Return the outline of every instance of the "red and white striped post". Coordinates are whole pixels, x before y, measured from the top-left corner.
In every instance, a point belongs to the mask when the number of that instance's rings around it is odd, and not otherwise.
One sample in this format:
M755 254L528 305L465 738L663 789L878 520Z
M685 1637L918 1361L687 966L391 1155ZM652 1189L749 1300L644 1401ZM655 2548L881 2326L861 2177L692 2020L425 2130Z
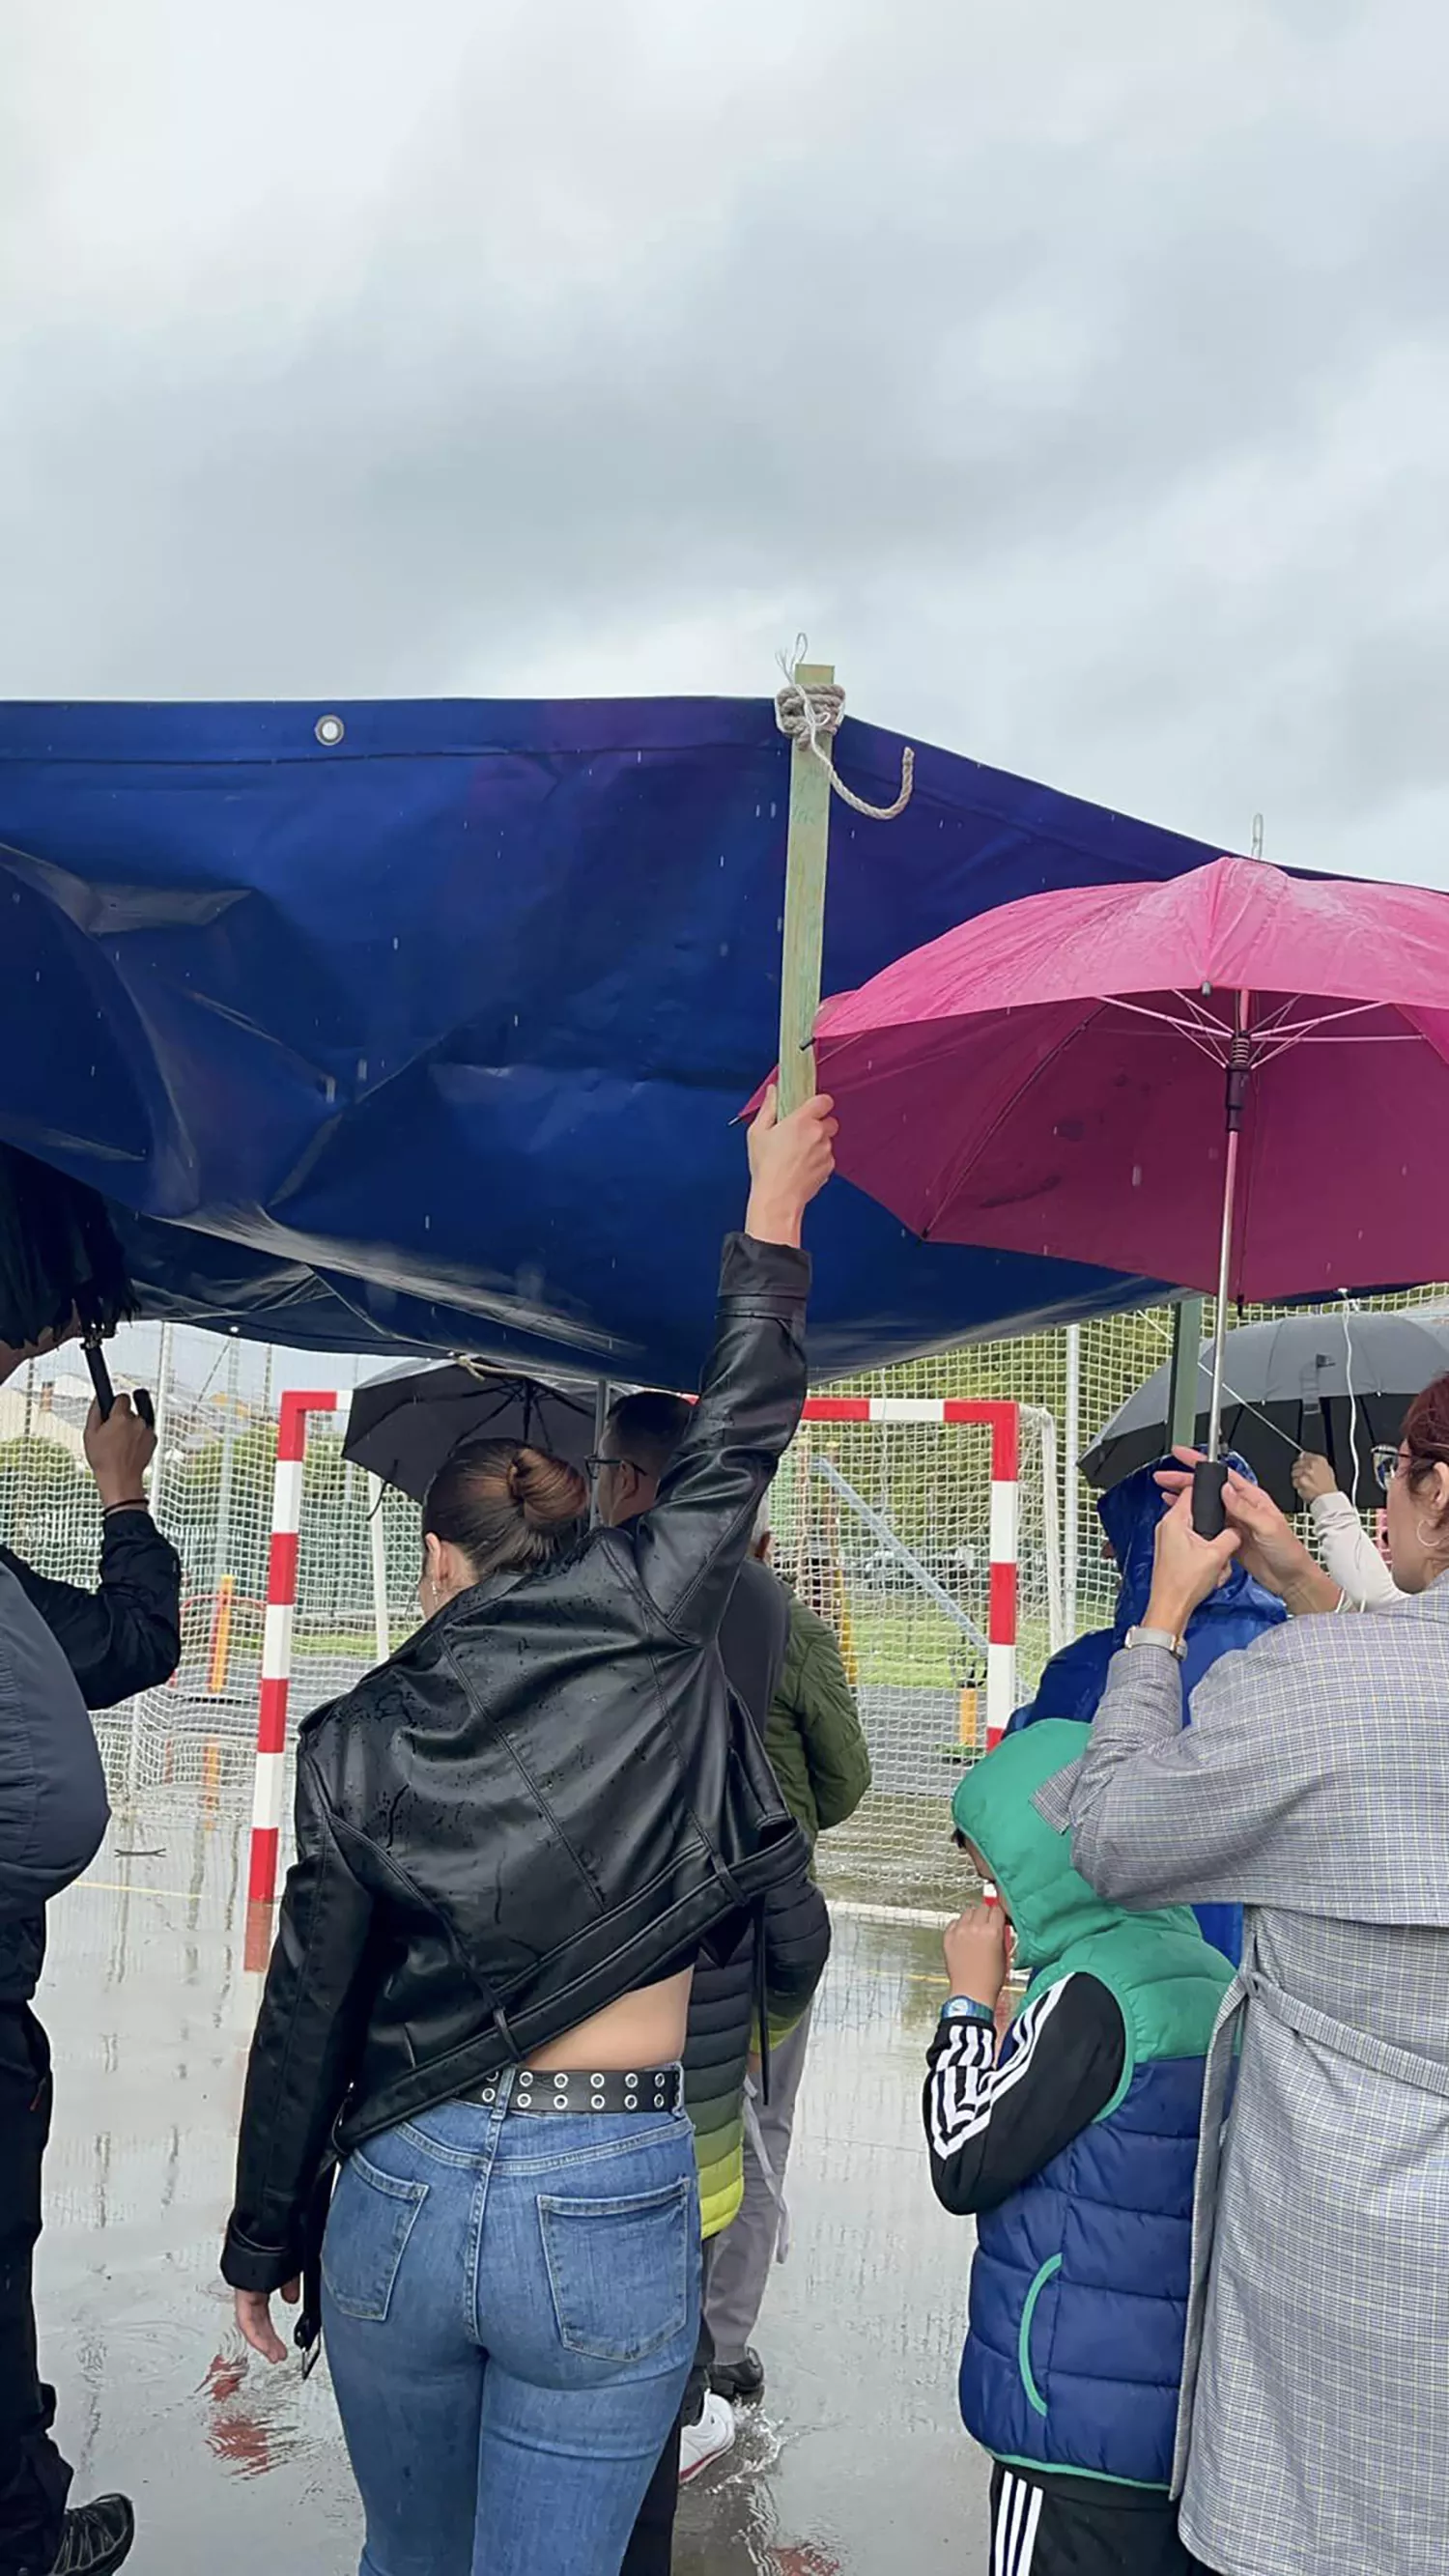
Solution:
M1020 1447L1019 1406L1010 1400L857 1398L811 1398L804 1404L804 1418L811 1422L903 1424L928 1423L989 1428L992 1442L989 1540L989 1592L986 1707L988 1751L1000 1741L1015 1707L1018 1612L1018 1503Z
M338 1396L334 1391L308 1392L289 1390L282 1395L279 1412L267 1594L263 1640L247 1906L271 1908L276 1898L285 1770L286 1725L290 1685L303 1474L309 1415L337 1410Z

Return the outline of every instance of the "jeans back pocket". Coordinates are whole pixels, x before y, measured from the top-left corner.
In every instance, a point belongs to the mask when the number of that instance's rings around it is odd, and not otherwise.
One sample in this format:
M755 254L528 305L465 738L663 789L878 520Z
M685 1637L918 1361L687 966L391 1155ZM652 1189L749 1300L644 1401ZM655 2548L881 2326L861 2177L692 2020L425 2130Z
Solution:
M627 2197L593 2199L540 2193L537 2206L555 2316L564 2348L585 2358L622 2363L642 2360L677 2339L689 2324L698 2262L692 2214L694 2182L691 2175L656 2189Z
M381 2171L356 2151L342 2168L328 2216L321 2267L329 2295L340 2312L362 2321L381 2322L386 2319L401 2260L415 2222L430 2187L427 2183L396 2178Z

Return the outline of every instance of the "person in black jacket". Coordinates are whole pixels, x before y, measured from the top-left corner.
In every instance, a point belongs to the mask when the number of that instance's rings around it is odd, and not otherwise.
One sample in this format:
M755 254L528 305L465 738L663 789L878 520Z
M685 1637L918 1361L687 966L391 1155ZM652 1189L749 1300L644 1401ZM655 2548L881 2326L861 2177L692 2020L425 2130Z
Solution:
M71 2474L50 2436L55 2394L39 2381L32 2289L33 2250L41 2228L42 2161L49 2131L52 2095L48 2044L31 2005L43 1965L46 1903L88 1865L104 1834L108 1813L100 1758L86 1712L167 1680L180 1657L180 1562L150 1521L142 1483L156 1437L122 1396L105 1423L93 1407L85 1447L104 1516L100 1584L95 1593L41 1576L0 1546L0 2576L110 2576L130 2551L135 2522L128 2501L112 2496L66 2510ZM27 1355L0 1348L0 1380Z
M41 2229L41 2177L51 2111L49 2056L44 2033L30 2008L45 1904L89 1865L109 1821L104 1776L84 1702L61 1651L9 1568L0 1564L0 2567L7 2576L46 2576L54 2568L101 2570L120 2566L134 2533L130 2505L116 2497L66 2513L71 2473L51 2437L56 2394L40 2381L32 2287L33 2254Z
M675 2417L696 2346L699 2280L697 2180L678 2063L694 1960L799 1871L804 1851L752 1726L730 1699L716 1640L762 1497L805 1396L803 1212L833 1166L830 1103L819 1099L781 1122L770 1104L750 1133L752 1186L745 1233L726 1242L714 1345L688 1435L651 1511L625 1530L585 1529L586 1490L571 1470L515 1443L480 1443L449 1461L425 1506L424 1626L376 1674L304 1725L298 1748L297 1845L249 2068L234 2211L222 2260L244 2335L268 2359L284 2358L268 2300L311 2268L321 2176L334 2152L343 2161L322 2244L320 2302L335 2390L367 2518L366 2570L433 2576L485 2561L492 2576L615 2576L642 2493Z

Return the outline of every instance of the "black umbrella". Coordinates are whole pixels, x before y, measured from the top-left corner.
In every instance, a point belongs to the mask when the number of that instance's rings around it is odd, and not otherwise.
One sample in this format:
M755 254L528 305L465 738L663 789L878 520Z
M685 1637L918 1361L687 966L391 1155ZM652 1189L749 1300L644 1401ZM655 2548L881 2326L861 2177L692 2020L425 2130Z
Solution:
M493 1437L526 1442L583 1469L596 1443L596 1390L584 1380L566 1387L461 1361L424 1370L407 1368L386 1373L357 1387L351 1402L343 1455L421 1503L436 1473L459 1445Z
M1383 1499L1371 1466L1374 1446L1397 1441L1407 1403L1426 1383L1449 1368L1449 1313L1419 1312L1299 1314L1230 1331L1224 1346L1223 1446L1245 1457L1268 1492L1287 1511L1301 1508L1290 1479L1294 1458L1305 1449L1328 1458L1340 1487L1347 1493L1354 1473L1351 1416L1356 1416L1358 1476L1354 1499L1360 1509L1371 1508ZM1164 1453L1168 1443L1170 1369L1165 1365L1127 1400L1081 1461L1088 1481L1105 1490ZM1198 1367L1196 1439L1203 1444L1210 1414L1213 1352L1205 1342Z
M105 1203L95 1190L14 1147L0 1143L0 1342L20 1350L68 1339L79 1329L102 1416L110 1414L115 1399L100 1342L137 1311L136 1300ZM136 1404L144 1418L151 1419L150 1398L138 1390Z

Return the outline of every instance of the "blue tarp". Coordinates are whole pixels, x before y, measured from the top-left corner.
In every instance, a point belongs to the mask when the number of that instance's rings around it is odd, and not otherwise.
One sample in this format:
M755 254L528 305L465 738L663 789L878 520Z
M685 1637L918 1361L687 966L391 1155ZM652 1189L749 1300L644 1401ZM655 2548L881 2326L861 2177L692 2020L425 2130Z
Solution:
M743 1204L743 1142L730 1123L774 1058L789 754L768 702L9 705L0 714L0 1135L102 1188L114 1206L146 1310L305 1346L367 1351L463 1348L534 1366L562 1362L680 1384L694 1376L711 1306L718 1241ZM914 802L890 825L833 808L825 989L843 989L976 911L1052 886L1170 876L1216 852L944 752L919 746ZM1065 1320L1148 1293L1151 1283L987 1252L922 1246L842 1183L816 1211L813 1364L823 1376L963 1338ZM888 802L900 778L898 738L847 720L837 760L863 794ZM341 742L318 740L318 719L336 713Z

